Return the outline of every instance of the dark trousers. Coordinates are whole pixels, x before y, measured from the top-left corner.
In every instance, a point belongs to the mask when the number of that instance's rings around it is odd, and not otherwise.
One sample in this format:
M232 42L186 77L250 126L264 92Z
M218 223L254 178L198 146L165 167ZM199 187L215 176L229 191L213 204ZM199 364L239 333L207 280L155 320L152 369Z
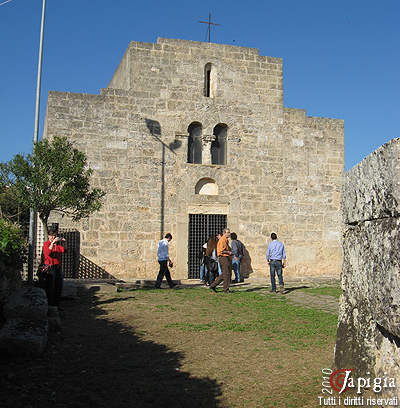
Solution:
M214 282L209 286L211 287L215 287L220 283L223 281L223 288L224 292L228 292L231 278L232 262L231 257L229 256L220 256L219 259L220 267L221 265L222 274L218 276Z
M214 280L215 280L217 275L218 275L218 262L211 258L212 257L205 256L204 261L205 264L207 268L207 272L205 280L211 285Z
M60 265L52 265L51 272L46 275L45 288L49 306L59 306L63 285L63 277L62 270Z
M174 285L171 278L170 272L168 268L168 261L166 260L164 261L158 261L160 265L160 269L157 278L155 286L156 288L160 288L164 275L165 275L167 281L169 286L173 288Z

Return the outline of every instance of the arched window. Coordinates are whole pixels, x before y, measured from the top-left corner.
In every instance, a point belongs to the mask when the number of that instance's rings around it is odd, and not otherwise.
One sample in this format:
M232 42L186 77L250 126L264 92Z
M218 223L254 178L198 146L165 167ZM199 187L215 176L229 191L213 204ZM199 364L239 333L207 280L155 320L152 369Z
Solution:
M211 164L226 164L227 132L227 126L224 124L218 124L214 129L213 134L215 135L215 139L211 145Z
M203 178L198 181L198 182L195 187L195 194L204 195L218 195L218 186L214 180L210 178Z
M187 163L195 163L202 164L202 124L195 122L190 124L188 128L189 137L188 144L188 152Z
M217 72L215 66L210 63L205 64L204 73L204 96L212 98L214 98L216 94L217 80Z

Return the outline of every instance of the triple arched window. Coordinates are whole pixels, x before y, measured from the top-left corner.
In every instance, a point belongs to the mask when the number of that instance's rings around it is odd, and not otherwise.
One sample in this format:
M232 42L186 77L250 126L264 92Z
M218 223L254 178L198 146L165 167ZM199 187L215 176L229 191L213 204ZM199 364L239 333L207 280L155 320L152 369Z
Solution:
M214 137L210 148L211 164L222 165L226 164L227 136L227 125L223 124L219 124L214 127L213 134ZM202 130L202 126L199 122L194 122L188 126L189 139L188 140L188 147L187 162L192 163L201 164L203 161L203 149Z

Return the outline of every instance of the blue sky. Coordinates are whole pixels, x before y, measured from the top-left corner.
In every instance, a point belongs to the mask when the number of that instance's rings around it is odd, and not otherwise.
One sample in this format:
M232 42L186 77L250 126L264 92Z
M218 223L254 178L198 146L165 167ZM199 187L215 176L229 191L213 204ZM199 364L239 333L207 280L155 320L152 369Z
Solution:
M156 43L157 37L203 41L207 39L207 26L197 22L206 19L211 11L213 20L221 24L213 33L213 42L259 48L260 54L283 58L285 106L306 109L307 115L340 118L345 120L345 139L346 169L350 168L382 144L400 135L399 115L400 75L399 19L400 5L399 0L302 0L280 0L260 1L219 0L196 2L188 0L153 1L111 0L47 0L41 103L41 133L48 91L53 90L89 93L97 93L108 84L130 40ZM25 153L31 150L33 135L37 68L42 0L13 0L0 6L0 161L8 161L15 153Z

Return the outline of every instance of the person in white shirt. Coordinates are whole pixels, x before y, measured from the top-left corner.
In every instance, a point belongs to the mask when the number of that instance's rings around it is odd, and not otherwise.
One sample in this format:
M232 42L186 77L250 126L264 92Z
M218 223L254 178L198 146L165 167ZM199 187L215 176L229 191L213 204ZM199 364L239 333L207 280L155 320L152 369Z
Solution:
M168 251L169 247L169 243L172 239L172 235L169 233L167 233L164 239L160 240L158 244L157 256L160 267L155 286L155 288L160 289L162 281L165 275L167 281L170 288L172 288L177 285L173 283L168 266L172 268L173 264L169 257L169 253Z

